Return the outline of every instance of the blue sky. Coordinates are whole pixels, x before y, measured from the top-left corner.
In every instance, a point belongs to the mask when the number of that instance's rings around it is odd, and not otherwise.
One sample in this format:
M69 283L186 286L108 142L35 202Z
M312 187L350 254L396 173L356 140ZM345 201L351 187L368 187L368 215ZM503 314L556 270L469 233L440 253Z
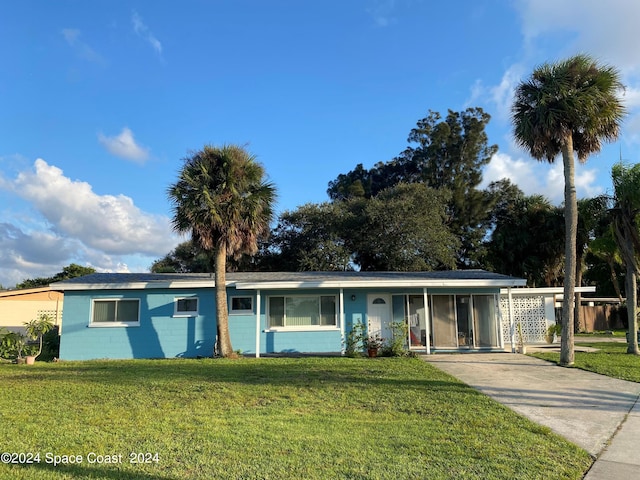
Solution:
M0 284L7 288L26 278L52 275L73 261L103 271L144 271L183 239L172 233L166 191L188 153L207 144L239 143L246 146L262 162L279 192L278 212L307 203L325 201L328 181L362 163L367 167L393 158L407 146L406 138L416 122L432 110L444 113L478 105L493 116L488 131L490 142L499 144L499 151L485 171L484 184L507 176L528 194L541 193L559 205L563 186L561 162L551 165L535 162L513 144L508 116L513 87L537 65L585 52L620 69L626 88L624 99L629 111L620 140L576 170L579 197L610 192L610 167L620 156L632 163L640 162L639 72L640 62L640 4L634 0L453 0L441 2L422 0L328 0L317 2L244 0L124 1L26 1L5 3L0 21L0 194Z

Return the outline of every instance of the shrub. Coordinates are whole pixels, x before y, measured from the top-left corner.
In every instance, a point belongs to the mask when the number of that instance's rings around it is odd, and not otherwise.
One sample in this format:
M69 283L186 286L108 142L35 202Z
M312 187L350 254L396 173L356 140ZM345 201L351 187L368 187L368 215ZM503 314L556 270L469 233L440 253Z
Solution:
M43 347L41 355L39 357L40 360L45 361L51 361L55 358L59 358L60 340L59 329L57 326L48 332L43 336Z
M14 360L22 357L22 353L30 353L24 351L27 349L26 338L23 334L16 332L10 332L4 328L0 335L0 357L2 358Z
M357 323L352 325L352 327L345 340L345 356L352 357L358 357L363 349L364 327L363 323Z
M391 337L383 346L381 354L384 356L395 356L393 357L407 356L409 353L407 338L408 334L408 329L407 322L392 322L390 326L391 328Z

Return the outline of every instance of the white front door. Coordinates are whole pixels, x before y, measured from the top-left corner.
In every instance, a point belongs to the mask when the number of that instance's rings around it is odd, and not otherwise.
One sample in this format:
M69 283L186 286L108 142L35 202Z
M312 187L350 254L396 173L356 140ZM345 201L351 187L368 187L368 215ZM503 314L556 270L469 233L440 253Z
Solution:
M368 306L367 310L369 335L379 334L385 341L391 339L391 330L390 326L392 319L392 312L391 295L385 294L370 294L368 297Z

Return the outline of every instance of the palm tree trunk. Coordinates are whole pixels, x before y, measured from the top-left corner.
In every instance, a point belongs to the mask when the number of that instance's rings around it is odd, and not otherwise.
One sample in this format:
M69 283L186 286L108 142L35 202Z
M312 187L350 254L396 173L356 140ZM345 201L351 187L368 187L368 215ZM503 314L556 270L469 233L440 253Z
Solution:
M610 273L612 284L617 296L621 303L623 302L623 297L621 291L617 274L615 270L615 265L613 261L611 260L607 260L610 269Z
M572 136L568 133L562 148L562 154L564 167L565 187L564 193L565 227L565 269L563 301L560 366L572 366L574 362L574 324L576 257L577 219L577 201L574 178L575 174L574 156Z
M228 321L228 310L226 286L226 246L223 239L218 243L215 255L215 279L216 301L216 311L218 338L220 349L220 354L224 357L229 357L234 355L231 343Z
M628 333L629 337L628 344L627 353L632 354L639 355L640 353L638 345L637 336L637 278L636 267L637 266L630 262L627 265L626 286L627 294L626 303L627 301L628 323Z

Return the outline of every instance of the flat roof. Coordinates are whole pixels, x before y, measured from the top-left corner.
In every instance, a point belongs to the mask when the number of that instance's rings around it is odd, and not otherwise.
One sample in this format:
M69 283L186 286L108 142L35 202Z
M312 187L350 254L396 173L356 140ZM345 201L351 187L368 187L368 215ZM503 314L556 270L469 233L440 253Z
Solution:
M447 271L412 272L235 272L226 274L226 284L240 289L312 288L415 287L522 287L526 285L525 279L479 270L451 270ZM133 289L166 288L215 288L215 281L213 273L95 273L51 284L52 289L64 290Z
M0 291L0 297L6 297L24 295L39 293L51 291L54 290L49 286L43 286L45 287L40 287L20 289L16 289L4 290Z

